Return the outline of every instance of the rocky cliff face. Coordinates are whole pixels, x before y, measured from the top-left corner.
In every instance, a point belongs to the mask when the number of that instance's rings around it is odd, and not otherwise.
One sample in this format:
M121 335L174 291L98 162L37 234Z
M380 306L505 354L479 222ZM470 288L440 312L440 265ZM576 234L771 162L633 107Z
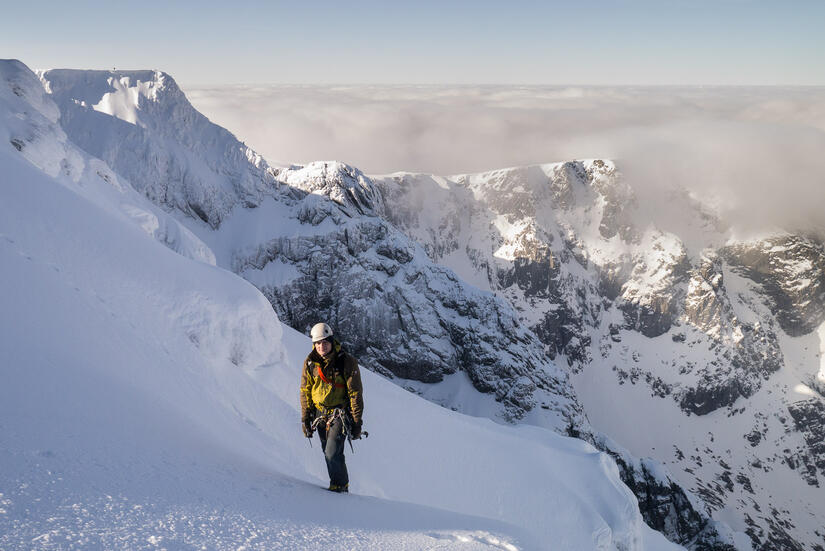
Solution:
M818 488L821 465L819 342L825 307L822 244L810 237L781 233L745 242L732 239L722 223L695 201L678 194L690 236L652 225L639 208L643 202L611 162L600 160L569 162L450 177L410 174L372 178L342 163L313 163L307 166L273 167L194 111L167 74L48 72L42 77L61 109L61 122L72 139L108 163L153 201L176 215L214 251L218 264L241 274L265 293L283 321L302 331L322 318L332 323L361 362L450 408L468 408L455 381L463 381L496 404L488 413L510 422L534 423L588 439L616 457L625 482L634 489L648 523L693 549L743 548L742 540L718 534L710 517L732 523L757 549L812 548L825 542L817 520L825 514ZM601 433L608 433L619 445L606 445ZM642 464L633 456L656 458Z
M290 206L296 214L296 223L308 225L307 235L272 235L267 241L243 254L234 253L232 269L253 280L271 264L290 267L290 281L260 282L260 287L285 323L304 330L322 318L340 330L350 350L364 362L388 376L434 383L453 373L464 372L478 391L491 394L504 406L501 413L504 419L517 420L540 404L560 414L559 427L585 425L565 372L559 369L543 355L540 341L521 325L511 306L493 295L465 284L450 270L432 263L421 247L376 214L384 209L381 196L360 172L340 163L320 163L301 168L276 171L276 178L306 194Z
M386 216L420 243L434 260L454 268L464 278L489 289L514 305L523 323L542 340L549 355L570 364L580 394L589 415L608 410L611 419L621 419L632 404L604 406L623 394L639 396L629 388L644 388L651 411L662 409L661 400L669 400L699 434L687 437L692 453L685 453L663 424L649 431L667 433L666 439L639 438L631 427L619 426L610 436L624 432L626 441L648 441L632 452L656 457L678 472L680 483L700 495L709 511L736 510L755 547L767 549L778 542L790 546L818 545L822 537L813 526L791 520L801 507L787 494L785 508L768 509L776 477L806 482L819 454L805 428L818 424L798 411L789 395L800 383L818 389L819 355L801 360L806 374L790 374L787 352L796 358L805 345L790 338L809 335L822 325L822 245L810 237L779 233L747 242L730 239L725 224L684 194L673 196L685 205L686 226L695 228L691 235L680 236L646 224L637 211L638 199L613 165L605 160L505 170L444 180L418 175L397 175L378 182L392 206ZM644 503L680 501L675 494L648 500L642 488L661 489L661 482L646 485L644 472L624 468L623 476ZM739 421L719 424L721 419L753 415L766 421L738 429ZM818 498L808 496L802 509L815 510ZM648 523L657 524L656 507L651 506ZM439 219L432 216L438 204L447 205ZM791 423L788 407L805 421ZM776 453L777 446L797 452ZM593 380L604 388L593 393Z
M780 327L790 336L802 336L816 330L825 320L825 251L822 243L805 236L785 234L772 236L765 239L734 244L722 249L723 256L739 273L761 286L765 298L770 302L771 308Z

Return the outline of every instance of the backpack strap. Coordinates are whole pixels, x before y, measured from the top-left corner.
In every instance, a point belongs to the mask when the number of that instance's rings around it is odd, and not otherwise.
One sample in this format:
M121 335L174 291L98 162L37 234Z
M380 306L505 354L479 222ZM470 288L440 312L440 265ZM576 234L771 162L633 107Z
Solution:
M345 389L347 388L346 384L339 383L335 382L332 382L325 377L321 368L320 364L317 364L317 373L321 380L326 383L333 386L335 388L341 388Z

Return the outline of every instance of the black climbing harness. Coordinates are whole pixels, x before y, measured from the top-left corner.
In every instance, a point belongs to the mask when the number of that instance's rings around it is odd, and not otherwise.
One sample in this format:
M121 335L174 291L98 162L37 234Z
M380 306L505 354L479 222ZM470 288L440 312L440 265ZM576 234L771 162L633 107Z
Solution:
M325 414L318 415L311 424L311 431L316 431L320 425L324 424L327 435L336 419L341 421L343 434L350 445L352 453L354 454L354 449L352 443L352 429L353 421L351 415L342 407L327 409ZM369 436L369 432L361 430L361 437L365 438ZM312 446L311 437L310 440L310 446Z

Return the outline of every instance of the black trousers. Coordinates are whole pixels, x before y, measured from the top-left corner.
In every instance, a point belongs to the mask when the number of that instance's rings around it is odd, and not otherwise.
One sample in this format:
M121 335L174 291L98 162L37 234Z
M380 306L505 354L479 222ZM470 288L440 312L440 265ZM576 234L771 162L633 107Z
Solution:
M344 433L342 420L339 418L334 421L330 427L329 431L326 430L326 424L321 424L318 428L318 432L327 467L331 485L342 487L348 485L348 473L345 460L344 451L346 441Z

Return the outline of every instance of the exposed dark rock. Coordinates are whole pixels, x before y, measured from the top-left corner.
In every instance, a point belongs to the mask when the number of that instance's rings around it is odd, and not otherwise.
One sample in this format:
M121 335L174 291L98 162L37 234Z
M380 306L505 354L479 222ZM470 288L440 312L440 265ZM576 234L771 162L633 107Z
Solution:
M749 441L751 446L754 447L760 443L762 439L762 433L755 428L753 431L745 435L745 438Z
M647 525L665 535L668 540L685 546L692 551L736 551L733 547L723 542L707 517L694 509L688 497L680 486L669 478L663 479L648 468L644 461L636 464L627 461L621 452L611 449L605 441L597 441L596 445L613 457L617 464L622 481L631 489L638 500L640 511Z
M794 423L796 430L802 433L808 448L808 453L802 454L802 460L806 467L807 474L806 479L812 486L818 486L817 469L821 475L825 477L825 403L817 397L809 400L796 402L787 406Z
M739 272L762 286L771 302L779 324L789 335L800 336L809 333L821 325L825 319L825 251L821 243L811 238L789 235L729 246L722 250L725 259L737 268Z
M742 323L736 316L724 284L722 259L714 253L707 253L698 267L692 272L685 301L685 321L710 337L718 359L713 365L702 368L699 383L683 392L679 405L687 412L702 415L733 404L739 398L752 396L770 375L781 367L784 361L776 334L759 324Z
M697 387L686 389L680 400L680 407L687 412L699 415L704 415L726 406L733 404L738 398L751 396L755 388L747 382L734 378L719 379L713 375L706 375Z
M656 337L669 331L677 314L676 310L678 301L672 296L646 297L645 302L625 301L620 303L619 307L624 314L627 329L637 331L650 338Z
M559 264L550 247L553 239L549 236L538 237L536 229L531 227L524 230L516 241L517 256L512 263L512 268L498 271L498 283L501 288L507 288L513 285L518 286L523 292L525 297L534 297L547 298L551 292L551 285L560 277Z
M628 329L637 331L652 339L669 331L681 313L681 304L684 294L681 285L686 279L690 266L684 246L680 242L668 244L666 235L658 235L653 242L652 248L660 253L654 264L648 263L644 257L639 256L633 259L633 266L630 279L624 284L618 306L624 315L625 323ZM645 281L653 280L657 282L654 287Z
M546 313L540 323L536 324L531 328L541 341L549 346L550 357L554 358L559 354L564 354L569 363L582 363L589 360L590 337L584 332L580 317L571 314L566 308L561 307L553 311Z
M597 268L599 278L598 282L599 293L612 301L616 299L621 294L622 288L629 279L631 274L631 263L629 257L626 262L610 262L603 264Z

